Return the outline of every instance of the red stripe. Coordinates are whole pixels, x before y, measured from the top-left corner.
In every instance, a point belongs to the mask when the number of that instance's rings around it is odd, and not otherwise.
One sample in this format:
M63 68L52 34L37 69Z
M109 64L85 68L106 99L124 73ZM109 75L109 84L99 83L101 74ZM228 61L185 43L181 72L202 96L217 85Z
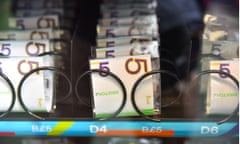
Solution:
M16 136L16 133L14 132L0 132L0 136Z

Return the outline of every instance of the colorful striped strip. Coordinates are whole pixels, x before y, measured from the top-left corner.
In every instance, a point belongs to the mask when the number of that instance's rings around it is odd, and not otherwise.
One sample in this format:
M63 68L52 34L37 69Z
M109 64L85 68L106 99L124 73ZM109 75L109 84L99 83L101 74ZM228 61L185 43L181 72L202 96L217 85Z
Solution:
M146 136L163 137L173 137L174 135L174 131L172 130L167 130L157 131L145 132L141 130L109 130L105 132L101 131L97 132L97 136Z
M59 136L69 129L74 123L73 121L62 121L61 123L61 121L57 123L56 126L51 129L52 130L48 132L47 135L50 136Z

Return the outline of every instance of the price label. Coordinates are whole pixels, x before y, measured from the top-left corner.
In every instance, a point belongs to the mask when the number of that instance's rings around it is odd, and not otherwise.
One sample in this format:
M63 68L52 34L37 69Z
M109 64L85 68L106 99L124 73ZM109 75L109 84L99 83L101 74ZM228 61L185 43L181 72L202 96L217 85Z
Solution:
M54 39L64 39L69 40L71 39L71 35L69 31L61 29L43 28L39 29L23 30L4 31L0 31L0 39L5 40L37 40Z
M141 75L147 72L151 71L151 59L149 55L142 55L140 56L130 56L114 58L102 59L98 59L90 60L90 65L91 69L99 69L111 72L115 74L121 79L125 86L127 90L127 101L125 106L120 115L137 115L131 104L130 94L134 83ZM92 85L96 117L102 117L110 115L116 111L120 105L122 101L123 94L118 82L111 77L106 74L98 73L94 73L96 74L92 74ZM137 102L136 102L141 110L146 114L153 114L154 104L153 88L152 77L148 77L144 83L139 85L139 87L136 92Z
M108 47L119 46L126 45L134 43L148 42L152 41L152 36L148 36L144 35L146 36L129 36L121 37L113 38L97 39L97 47L100 48Z
M60 26L58 15L43 15L45 16L41 16L25 17L13 17L9 18L9 26L10 28L21 29L21 30L25 29L29 29L46 28L56 28Z
M102 10L102 14L103 18L109 18L118 17L122 17L135 16L148 15L155 14L155 10L151 9L134 8L133 8L129 9L123 9L125 10L119 9L114 9L108 10L110 9L104 9Z
M157 38L158 36L158 29L156 25L150 24L146 25L144 24L142 25L133 25L115 26L102 26L98 25L97 27L98 31L98 38L114 37L125 36L142 35L150 35L154 38Z
M119 25L128 25L145 24L153 24L157 25L157 19L156 15L147 15L145 16L136 16L128 17L108 18L104 18L99 20L99 24L104 26Z
M53 34L53 30L51 29L36 29L34 30L22 30L10 31L0 32L0 37L1 39L10 40L31 40L36 39L34 40L47 39L52 39L54 38L52 32Z
M225 75L221 74L211 74L209 80L209 84L208 89L209 91L207 97L207 114L229 114L233 112L233 111L236 107L239 101L239 95L238 91L239 91L235 83L229 78ZM210 61L210 69L223 71L230 74L236 78L238 81L239 77L239 61L237 60L227 60L223 61Z
M26 80L22 90L22 98L29 109L33 111L41 111L48 112L52 110L53 102L52 104L53 98L52 99L53 93L53 73L49 74L41 71L42 72L37 72L31 75L28 80ZM23 76L30 71L39 67L44 66L51 66L50 62L46 61L44 57L13 57L11 58L0 58L0 68L1 72L8 76L10 80L13 84L16 92L19 83ZM0 91L2 100L0 102L0 109L3 110L7 109L11 100L11 93L8 85L1 80L0 81L0 85L1 89ZM13 108L13 111L23 111L23 110L20 104L17 99ZM48 82L48 86L44 84L47 80Z
M134 43L130 45L119 46L103 48L97 48L96 51L96 57L99 58L116 57L122 56L126 56L139 55L150 54L152 58L157 58L159 57L158 46L158 42L156 41L152 41L150 42L138 43Z
M220 56L226 59L238 58L239 56L239 45L238 41L216 41L212 42L205 40L203 42L203 46L202 53L205 54L212 54L218 56Z
M109 38L97 39L97 47L100 48L108 47L119 46L126 45L134 43L137 43L148 42L152 41L152 36L142 35L144 36L129 36L121 37L113 38Z
M50 41L48 40L21 40L17 41L13 40L5 41L0 41L0 53L5 56L37 56L42 53L51 51L50 46Z

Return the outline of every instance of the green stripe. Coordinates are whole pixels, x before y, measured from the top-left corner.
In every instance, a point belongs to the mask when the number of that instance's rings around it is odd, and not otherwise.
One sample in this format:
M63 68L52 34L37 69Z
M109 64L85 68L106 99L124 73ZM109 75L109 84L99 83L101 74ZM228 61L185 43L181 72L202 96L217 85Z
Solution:
M133 111L131 112L122 112L117 116L138 116L139 114L137 112ZM146 115L153 115L154 113L154 109L144 109L146 110L141 110L141 112L142 112ZM96 117L98 118L102 118L109 117L113 114L111 113L104 113L100 114L97 114Z
M31 110L31 112L40 113L50 113L46 110ZM13 112L19 113L26 112L24 110L13 110Z
M55 126L56 127L53 127L51 131L46 134L49 136L59 136L68 130L74 123L73 121L62 121L58 122Z
M9 91L0 91L0 94L11 94L11 92Z

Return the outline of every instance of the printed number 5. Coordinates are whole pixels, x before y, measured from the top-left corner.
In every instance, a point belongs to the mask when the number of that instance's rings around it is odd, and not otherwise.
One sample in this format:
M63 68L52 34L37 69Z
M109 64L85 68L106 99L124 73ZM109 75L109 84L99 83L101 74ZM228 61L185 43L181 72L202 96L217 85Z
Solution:
M23 19L18 19L16 23L17 28L22 29L22 30L25 29L24 23Z
M221 55L221 44L213 44L212 47L211 52L212 50L212 54L217 55L219 55L217 56Z
M99 67L99 69L103 70L107 72L111 71L110 70L110 69L107 65L110 63L108 62L100 62ZM100 73L99 72L100 76L106 77L108 74L106 73Z
M147 67L147 63L146 59L141 59L135 58L137 59L130 58L126 61L125 66L125 68L128 73L131 74L136 74L140 72L142 68L141 62L143 65L144 72L147 72L148 71ZM137 64L137 66L135 70L131 69L130 63L132 62L136 64Z
M10 47L9 49L10 44L2 44L1 50L4 56L9 56L11 53Z
M219 68L221 72L222 71L223 71L230 74L230 69L226 67L230 66L228 65L230 64L220 64ZM223 78L227 78L227 76L223 74L220 74L220 77Z
M28 60L30 61L22 60L18 63L18 72L22 75L24 75L35 68L38 68L39 66L39 62L33 61L32 61ZM36 73L39 74L39 72ZM27 72L26 70L27 68Z
M105 55L107 58L110 57L115 57L114 54L114 50L107 50L105 54Z

